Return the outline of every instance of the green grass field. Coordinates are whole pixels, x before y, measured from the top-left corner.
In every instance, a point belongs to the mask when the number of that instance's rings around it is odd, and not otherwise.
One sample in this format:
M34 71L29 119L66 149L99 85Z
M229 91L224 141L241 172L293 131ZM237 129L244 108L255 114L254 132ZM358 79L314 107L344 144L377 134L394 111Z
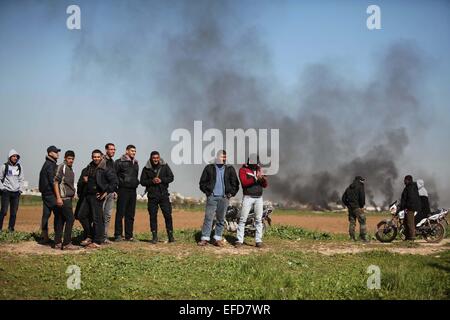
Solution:
M198 248L194 242L199 236L198 230L176 231L176 244L160 243L156 246L148 243L149 234L138 234L139 242L112 244L100 250L56 255L52 254L21 254L0 250L0 299L449 299L450 289L450 251L448 247L442 252L429 255L397 254L382 249L367 252L344 254L326 255L306 250L316 245L346 247L350 245L360 248L362 244L350 244L343 236L309 231L297 228L280 226L270 229L266 235L267 248L259 250L249 246L239 251L231 247L221 248ZM8 234L0 235L0 246L29 244L34 240L35 234L22 233ZM65 270L71 265L78 265L81 271L81 290L67 290L66 282L69 276ZM381 271L381 290L368 290L366 283L369 276L366 269L371 265L378 265ZM404 243L398 243L391 246L403 247ZM80 231L76 230L73 236L79 236ZM228 234L227 239L231 240L232 236Z

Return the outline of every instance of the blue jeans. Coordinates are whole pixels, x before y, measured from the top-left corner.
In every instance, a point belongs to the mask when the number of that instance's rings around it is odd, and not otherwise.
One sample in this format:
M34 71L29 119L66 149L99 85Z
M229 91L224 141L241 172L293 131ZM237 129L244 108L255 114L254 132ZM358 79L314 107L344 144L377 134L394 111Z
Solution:
M237 231L237 238L239 243L244 243L245 225L250 211L253 205L254 206L255 218L255 224L256 230L255 239L256 243L262 242L263 232L262 216L263 214L263 197L253 198L249 196L243 196L242 207L240 215L240 219Z
M201 240L210 241L211 230L214 219L216 217L216 222L214 239L218 241L222 240L222 236L224 227L224 222L225 216L229 201L227 198L215 196L212 195L207 197L204 222L202 229L202 235Z

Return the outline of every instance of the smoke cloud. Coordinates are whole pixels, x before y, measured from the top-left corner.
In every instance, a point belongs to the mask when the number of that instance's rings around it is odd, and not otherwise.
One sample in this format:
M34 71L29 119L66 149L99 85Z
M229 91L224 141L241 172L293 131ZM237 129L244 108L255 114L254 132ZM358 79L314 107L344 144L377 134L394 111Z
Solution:
M160 48L156 53L153 46L145 43L148 36L145 22L149 17L136 10L136 3L122 8L121 16L127 16L139 26L139 32L123 32L117 35L108 46L102 46L95 35L86 35L75 48L74 69L79 77L85 66L98 65L99 69L118 78L133 81L139 76L144 86L152 86L161 108L168 109L172 117L165 127L167 132L180 127L192 128L194 120L202 120L204 128L276 128L280 130L280 173L270 177L268 194L275 200L325 209L332 203L339 202L343 191L356 175L365 176L368 202L375 206L387 206L400 192L401 173L405 172L402 162L408 155L405 151L411 141L411 132L428 130L422 116L424 112L422 82L426 79L423 53L410 41L400 41L392 44L373 61L374 71L365 82L355 81L337 66L319 62L300 71L298 84L288 90L275 75L270 52L258 30L241 22L229 2L221 1L190 1L189 4L176 3L181 13L180 29L162 32L158 41ZM430 189L435 189L431 178L425 182ZM143 110L150 116L154 110ZM139 6L145 6L145 2L138 2Z

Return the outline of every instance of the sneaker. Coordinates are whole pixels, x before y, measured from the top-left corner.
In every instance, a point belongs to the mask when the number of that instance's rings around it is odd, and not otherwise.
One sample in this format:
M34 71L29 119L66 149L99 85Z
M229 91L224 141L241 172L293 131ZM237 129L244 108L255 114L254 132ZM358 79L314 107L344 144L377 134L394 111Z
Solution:
M62 250L62 245L63 244L59 243L54 245L54 249L61 250Z
M200 246L207 246L208 245L208 241L204 240L202 240L197 243L199 247Z
M108 240L110 239L105 239L103 243L103 244L108 245L108 244L112 244L112 241Z
M124 239L120 236L117 236L114 238L114 242L120 242Z
M132 238L125 238L125 241L134 242L135 242L135 240L132 236Z
M91 243L85 247L88 249L97 249L101 247L102 246L94 242Z
M361 238L361 241L364 243L370 243L370 240L367 238Z
M63 245L62 251L63 250L75 250L79 249L79 247L74 245L70 243L71 244Z
M92 243L92 239L91 238L87 238L81 242L81 246L87 246L91 244Z
M265 245L261 242L257 242L255 246L258 248L263 248L264 246Z
M240 242L236 242L234 245L235 248L241 248L243 245L244 244Z
M224 245L223 241L219 240L215 240L214 242L214 246L221 247L225 246Z

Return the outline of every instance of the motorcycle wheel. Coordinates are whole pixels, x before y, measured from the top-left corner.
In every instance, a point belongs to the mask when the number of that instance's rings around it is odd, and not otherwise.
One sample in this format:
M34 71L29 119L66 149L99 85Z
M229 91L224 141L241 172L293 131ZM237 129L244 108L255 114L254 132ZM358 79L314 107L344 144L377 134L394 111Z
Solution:
M441 223L432 223L430 232L425 235L424 237L427 242L432 243L436 243L441 242L445 235L445 229L442 225Z
M377 224L377 231L375 234L376 239L384 243L391 242L396 238L397 234L397 228L394 226L389 226L388 222L386 221L382 221Z

